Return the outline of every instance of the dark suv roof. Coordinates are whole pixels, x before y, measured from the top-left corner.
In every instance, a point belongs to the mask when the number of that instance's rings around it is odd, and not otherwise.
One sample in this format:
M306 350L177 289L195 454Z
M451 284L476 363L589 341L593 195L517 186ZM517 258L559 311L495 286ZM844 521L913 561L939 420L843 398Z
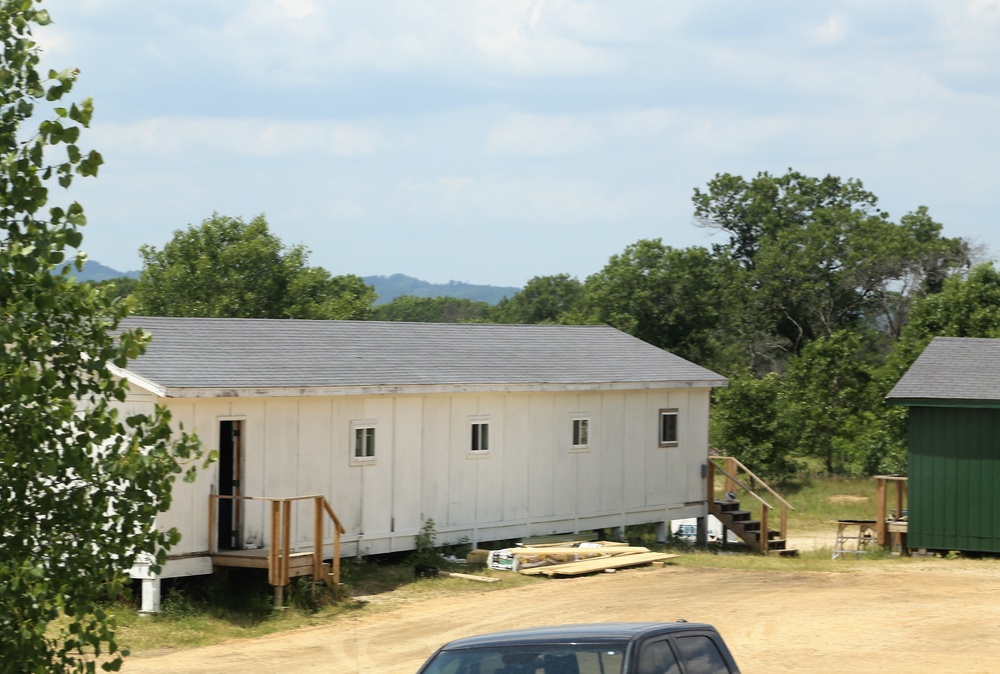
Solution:
M709 629L714 629L706 624L681 622L667 623L644 622L642 623L614 623L580 624L530 628L480 635L458 639L445 645L441 650L454 650L495 646L571 643L625 643L652 635L682 631Z

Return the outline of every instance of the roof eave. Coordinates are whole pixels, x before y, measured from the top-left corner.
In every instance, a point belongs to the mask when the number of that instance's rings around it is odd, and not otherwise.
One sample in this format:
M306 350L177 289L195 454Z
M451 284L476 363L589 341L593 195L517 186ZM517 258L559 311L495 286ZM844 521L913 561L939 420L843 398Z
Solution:
M425 384L346 386L258 387L165 387L141 378L133 383L166 398L223 398L246 397L328 397L332 396L481 393L620 391L633 390L688 389L707 389L729 385L727 379L669 381L617 382L471 384Z
M161 397L170 397L167 388L126 368L122 368L109 364L109 369L113 375L117 376L126 380L130 383L155 395Z

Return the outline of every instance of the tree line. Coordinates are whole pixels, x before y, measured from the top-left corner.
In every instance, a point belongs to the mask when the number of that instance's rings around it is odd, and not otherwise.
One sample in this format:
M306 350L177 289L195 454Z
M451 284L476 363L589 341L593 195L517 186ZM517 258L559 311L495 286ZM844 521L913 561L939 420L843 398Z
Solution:
M692 194L695 224L719 233L722 240L709 247L672 248L661 239L640 240L611 256L604 268L581 281L567 274L534 277L520 291L495 305L458 298L404 296L376 307L374 290L355 275L333 276L323 268L308 266L309 251L302 246L286 247L270 232L263 215L249 221L215 214L197 226L177 231L164 248L142 247L143 272L137 281L120 280L116 293L130 296L136 313L151 315L459 322L607 324L731 378L729 387L713 393L712 444L770 478L786 478L808 465L832 474L870 474L905 470L905 412L885 405L884 396L934 335L1000 337L1000 278L991 263L975 264L977 253L967 240L942 236L942 227L922 206L894 222L859 180L808 176L790 169L784 176L761 173L749 178L722 173Z

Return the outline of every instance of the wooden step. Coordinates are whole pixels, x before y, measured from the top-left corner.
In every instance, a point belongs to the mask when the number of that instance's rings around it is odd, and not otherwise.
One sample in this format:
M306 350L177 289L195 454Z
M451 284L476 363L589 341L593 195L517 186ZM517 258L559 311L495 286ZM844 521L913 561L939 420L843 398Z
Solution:
M746 521L750 519L752 512L747 510L732 510L722 513L724 518L734 522Z
M738 510L740 506L740 502L736 501L720 500L718 499L714 501L715 506L722 512L729 512L734 510Z

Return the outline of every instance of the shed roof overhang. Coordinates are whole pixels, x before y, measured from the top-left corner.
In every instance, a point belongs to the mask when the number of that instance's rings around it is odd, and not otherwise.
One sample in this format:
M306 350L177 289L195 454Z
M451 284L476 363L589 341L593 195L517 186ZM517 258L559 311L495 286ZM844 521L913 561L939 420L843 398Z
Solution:
M911 407L965 408L994 409L1000 409L1000 400L960 399L926 398L886 398L886 404Z

